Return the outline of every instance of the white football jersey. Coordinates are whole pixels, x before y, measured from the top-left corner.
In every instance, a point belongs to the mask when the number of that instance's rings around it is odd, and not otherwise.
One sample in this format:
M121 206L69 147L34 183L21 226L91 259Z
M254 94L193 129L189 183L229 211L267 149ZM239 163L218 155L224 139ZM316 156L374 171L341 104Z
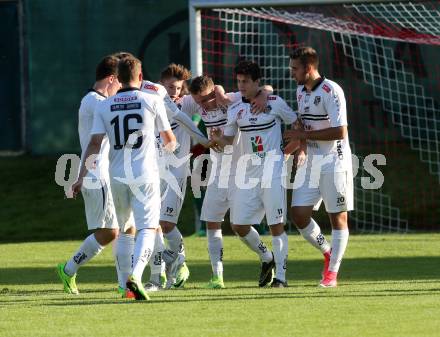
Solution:
M107 134L110 147L109 155L110 167L110 176L131 180L142 176L141 183L151 183L159 181L159 175L155 145L155 128L159 131L171 130L163 101L160 97L142 92L137 88L125 88L118 91L116 95L105 100L98 105L95 112L92 134ZM141 133L131 144L126 144L130 134L137 131Z
M81 148L81 161L82 161L91 137L90 134L92 129L95 109L98 103L106 99L106 96L93 89L89 89L88 93L82 98L79 110L78 119L78 130ZM104 137L99 155L95 162L96 167L89 171L88 175L92 175L98 178L104 178L108 175L109 161L108 163L109 146L107 137Z
M344 93L341 87L336 83L322 77L322 81L318 82L309 93L303 85L298 86L297 91L298 113L301 120L304 126L305 130L318 130L347 125L347 118L346 103ZM351 170L352 164L351 153L348 136L341 140L323 141L307 140L307 150L308 160L312 160L313 155L331 156L332 160L322 166L321 173L340 172ZM329 161L326 157L325 161Z
M163 99L165 105L167 116L171 126L171 128L176 138L177 143L179 144L178 148L174 151L174 155L179 159L185 157L190 153L191 143L191 136L173 119L179 112L179 104L176 104L169 96L166 90L162 85L148 81L143 81L141 89L144 92L157 95ZM174 176L178 178L184 178L188 176L189 172L189 160L187 163L177 167L170 165L167 167ZM170 156L162 150L162 144L159 133L156 129L156 146L160 160L165 160L164 165L167 165L167 156Z
M207 111L202 108L201 106L196 103L191 95L186 95L180 100L181 110L189 115L198 114L200 115L206 127L208 138L210 138L210 131L212 127L219 128L223 130L225 125L227 124L227 112L228 108L225 106L218 107L215 109ZM218 153L211 149L210 152L211 159L216 163L216 167L211 169L215 169L215 176L218 176L220 172L220 167L222 160L223 153ZM240 91L235 93L228 93L226 94L233 103L237 102L242 97ZM235 174L235 169L231 169L230 174L233 175ZM236 152L234 148L233 154L234 156ZM235 163L234 159L232 162Z
M281 124L283 122L288 125L294 123L297 119L295 112L289 107L285 101L278 96L274 95L269 95L267 105L265 112L256 115L251 113L251 105L249 101L243 98L241 102L231 105L228 111L228 123L224 130L224 136L234 136L240 130L241 136L238 146L239 151L241 155L246 154L251 155L251 159L261 163L255 166L250 159L246 166L246 177L260 178L263 177L265 161L269 159L266 155L277 156L270 159L274 161L273 171L265 174L271 173L270 178L274 178L281 177L284 159L283 150L283 142Z

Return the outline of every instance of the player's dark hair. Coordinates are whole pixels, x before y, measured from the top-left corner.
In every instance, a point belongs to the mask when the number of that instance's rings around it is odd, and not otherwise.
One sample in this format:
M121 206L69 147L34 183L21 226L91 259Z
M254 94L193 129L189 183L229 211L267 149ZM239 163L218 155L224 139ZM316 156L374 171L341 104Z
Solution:
M134 55L128 52L122 51L121 52L117 52L112 54L112 56L113 56L119 59L120 61L122 58L129 57L135 57Z
M301 63L304 67L311 65L315 67L316 68L318 68L319 64L319 58L317 52L311 47L301 47L296 49L290 54L290 58L293 59L299 59Z
M190 79L191 77L191 73L187 68L182 65L173 63L170 63L166 68L162 70L161 75L161 80L167 79L170 78L175 78L180 81L186 81Z
M136 80L138 75L142 70L142 66L140 60L133 56L128 56L119 60L118 69L118 80L123 84L127 84L134 80Z
M111 55L104 57L98 64L96 68L96 81L99 81L109 76L114 75L116 76L118 72L118 64L119 60L115 57Z
M207 89L214 87L214 83L211 77L204 75L203 76L199 76L195 78L192 80L190 85L189 90L191 94L198 94Z
M255 81L261 78L261 71L259 65L255 62L247 60L242 60L244 61L241 61L236 65L234 71L236 76L237 75L242 75L249 76L251 77L253 81Z

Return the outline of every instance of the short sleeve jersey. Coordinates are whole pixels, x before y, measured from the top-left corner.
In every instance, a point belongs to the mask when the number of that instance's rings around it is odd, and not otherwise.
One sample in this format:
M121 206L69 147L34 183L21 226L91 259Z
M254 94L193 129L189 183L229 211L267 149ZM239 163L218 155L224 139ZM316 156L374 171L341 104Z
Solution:
M347 126L347 114L345 97L342 88L336 83L323 77L322 80L315 85L309 93L303 85L298 86L297 91L298 112L301 120L304 126L305 130L320 130L333 127L343 126ZM340 140L325 141L307 140L307 152L309 160L315 155L319 155L323 157L323 164L321 170L322 173L337 172L342 172L351 169L351 153L348 136ZM331 161L325 157L331 156Z
M173 119L180 111L180 104L173 101L169 96L166 90L162 85L148 81L143 81L141 88L142 91L160 97L163 101L165 105L167 116L171 126L171 128L176 138L177 143L179 144L178 148L173 152L175 156L180 159L188 155L191 147L191 136ZM170 166L168 168L175 177L180 178L184 178L188 176L189 172L189 162L178 167ZM167 154L162 149L162 144L158 130L156 130L156 147L158 152L159 160L166 160ZM164 166L168 165L165 161Z
M241 136L238 146L241 155L245 154L250 155L250 158L255 157L257 163L261 159L261 165L253 165L251 161L248 161L246 167L246 177L250 177L259 178L263 177L265 163L268 154L276 156L277 160L275 160L271 177L276 178L281 176L284 159L283 150L283 143L281 126L282 122L289 125L295 122L297 118L296 114L287 104L283 99L275 95L268 96L268 103L265 112L256 115L251 113L251 107L250 102L245 99L238 103L231 105L228 111L228 123L224 130L224 136L234 136L240 130Z
M118 91L116 95L105 100L98 105L95 112L92 134L107 134L109 141L110 149L109 153L110 171L110 176L130 179L142 177L142 183L158 182L159 176L155 146L155 129L162 131L170 130L170 126L163 101L160 97L145 93L136 88L125 88ZM131 133L137 134L130 137Z
M93 124L95 109L98 103L106 99L106 96L93 89L89 89L88 93L82 98L78 115L78 130L82 154L81 155L81 160L84 161L84 155L91 137L90 134ZM102 143L100 152L98 157L95 161L95 168L91 170L89 174L91 174L97 178L105 178L108 174L109 164L108 162L109 146L107 137L105 137Z

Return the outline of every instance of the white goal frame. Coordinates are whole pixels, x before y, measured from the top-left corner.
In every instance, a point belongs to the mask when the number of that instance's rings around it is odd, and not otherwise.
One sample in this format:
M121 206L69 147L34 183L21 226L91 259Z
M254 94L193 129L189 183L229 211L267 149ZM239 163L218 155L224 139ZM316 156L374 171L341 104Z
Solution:
M207 8L248 7L269 6L273 7L284 6L307 5L320 4L324 5L350 3L380 2L384 3L389 2L398 2L398 0L324 0L225 0L189 0L189 17L190 29L189 33L190 37L190 61L191 71L194 76L201 76L203 71L202 60L202 52L201 39L202 35L201 28L201 15L200 10Z

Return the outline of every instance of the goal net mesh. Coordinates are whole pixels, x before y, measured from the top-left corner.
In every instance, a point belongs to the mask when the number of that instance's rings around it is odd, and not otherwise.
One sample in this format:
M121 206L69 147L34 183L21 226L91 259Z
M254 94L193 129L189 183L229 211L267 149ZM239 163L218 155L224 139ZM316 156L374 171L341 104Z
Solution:
M351 223L358 231L371 232L425 230L439 229L440 179L440 114L439 110L440 74L440 3L431 1L392 3L368 3L271 7L268 0L268 7L248 8L218 8L201 10L203 72L213 77L215 81L224 85L226 90L236 90L233 69L239 59L250 59L259 63L263 71L263 83L271 84L277 94L284 98L292 107L296 108L295 83L289 76L289 54L295 47L309 45L315 48L320 56L320 73L340 84L344 90L347 100L349 131L354 153L360 158L361 165L355 180L355 210L351 215ZM385 154L387 165L379 167L385 177L385 183L380 190L366 190L361 187L361 177L370 177L362 165L362 158L373 153Z

